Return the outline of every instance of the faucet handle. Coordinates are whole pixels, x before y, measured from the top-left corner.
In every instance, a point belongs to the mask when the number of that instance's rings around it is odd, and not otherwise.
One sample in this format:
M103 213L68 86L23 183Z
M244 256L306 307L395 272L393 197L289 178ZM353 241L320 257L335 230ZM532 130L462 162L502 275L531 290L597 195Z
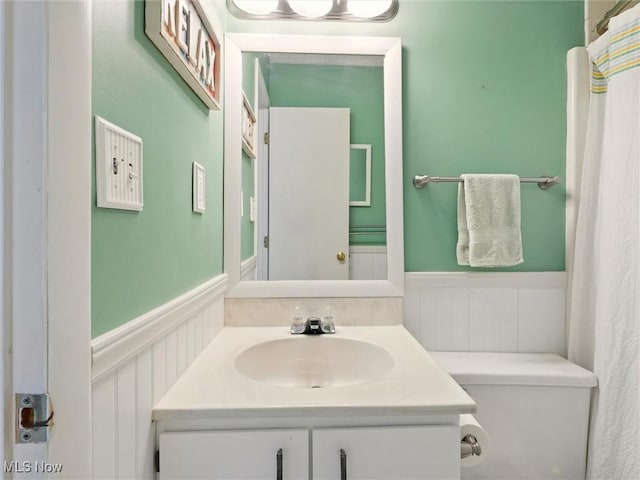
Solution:
M335 333L335 325L334 321L335 315L335 311L332 306L327 306L324 310L321 319L321 330L325 333Z
M292 318L292 323L289 331L293 334L299 334L303 333L305 329L304 312L299 306L296 306L293 313Z
M331 321L330 321L323 319L321 321L321 328L323 332L323 333L334 334L335 332L335 325L332 319Z

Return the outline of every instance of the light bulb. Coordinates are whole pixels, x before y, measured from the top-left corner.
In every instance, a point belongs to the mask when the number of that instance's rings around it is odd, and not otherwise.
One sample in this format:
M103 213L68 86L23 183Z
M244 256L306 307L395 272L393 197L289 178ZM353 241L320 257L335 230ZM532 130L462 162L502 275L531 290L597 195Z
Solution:
M357 17L364 18L371 18L382 14L390 8L392 4L392 0L348 0L347 7L348 11Z
M268 14L276 10L278 6L278 0L234 0L234 3L238 8L247 13L258 15L263 15Z
M290 0L289 5L295 12L302 16L315 18L326 15L333 7L333 0Z

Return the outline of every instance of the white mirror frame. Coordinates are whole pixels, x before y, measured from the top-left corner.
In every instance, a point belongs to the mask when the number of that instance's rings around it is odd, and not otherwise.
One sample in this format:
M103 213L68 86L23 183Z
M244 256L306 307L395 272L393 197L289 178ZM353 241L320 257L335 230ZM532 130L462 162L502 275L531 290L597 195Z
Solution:
M224 70L225 79L224 98L224 268L228 278L227 297L235 298L342 297L402 297L404 292L403 198L402 177L402 95L401 39L392 37L363 37L244 34L229 33L225 35ZM388 280L257 281L241 281L241 199L238 193L241 189L241 174L242 136L241 132L242 88L242 52L300 53L383 56L384 60L385 187L386 191L386 217Z

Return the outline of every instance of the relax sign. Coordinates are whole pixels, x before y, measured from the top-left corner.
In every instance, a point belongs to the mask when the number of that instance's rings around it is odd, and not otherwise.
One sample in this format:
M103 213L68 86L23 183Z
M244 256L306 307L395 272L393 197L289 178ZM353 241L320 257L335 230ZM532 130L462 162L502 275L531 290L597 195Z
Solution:
M219 83L220 61L219 55L220 45L208 20L197 0L147 0L145 6L145 31L147 35L192 89L210 109L219 109Z

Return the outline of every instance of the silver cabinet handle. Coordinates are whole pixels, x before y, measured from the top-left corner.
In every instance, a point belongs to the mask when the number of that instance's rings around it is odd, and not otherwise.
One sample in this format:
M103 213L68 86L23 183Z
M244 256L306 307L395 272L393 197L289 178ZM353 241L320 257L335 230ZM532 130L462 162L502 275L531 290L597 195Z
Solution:
M340 449L340 476L341 480L347 480L347 455L344 449Z
M281 448L277 451L276 458L276 480L283 480L283 449Z

